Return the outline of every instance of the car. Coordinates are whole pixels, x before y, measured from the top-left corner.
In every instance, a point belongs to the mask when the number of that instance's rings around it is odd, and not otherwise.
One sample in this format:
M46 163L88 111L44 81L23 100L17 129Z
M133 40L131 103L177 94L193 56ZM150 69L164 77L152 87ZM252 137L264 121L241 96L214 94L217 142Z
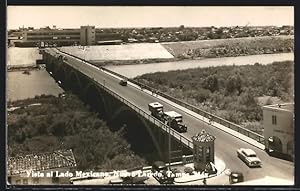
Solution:
M238 157L242 160L250 167L260 167L261 165L261 161L257 156L255 152L252 149L240 148L237 151L237 153Z
M145 176L137 176L135 177L129 176L121 178L123 179L123 184L146 184L143 182L149 179L149 177Z
M174 176L173 178L172 173L168 176L167 170L168 168L164 162L162 161L157 161L153 163L152 168L152 172L154 173L153 177L161 184L173 184L174 182ZM157 176L156 177L155 172L161 173L161 176Z
M121 79L119 83L119 84L123 86L127 86L127 80L125 79Z
M161 172L159 171L167 170L167 168L166 164L162 161L155 161L152 166L152 172L157 172L155 171Z
M229 176L229 183L232 184L240 182L243 182L244 181L244 177L242 173L240 172L234 171L230 173Z

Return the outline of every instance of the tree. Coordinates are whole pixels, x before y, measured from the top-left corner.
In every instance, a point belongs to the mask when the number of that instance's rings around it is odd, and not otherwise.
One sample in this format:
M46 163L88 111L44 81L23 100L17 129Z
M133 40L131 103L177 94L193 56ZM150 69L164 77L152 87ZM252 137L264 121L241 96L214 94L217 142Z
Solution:
M59 137L63 137L65 134L65 127L66 125L64 121L62 120L58 120L60 121L55 121L53 125L52 125L50 129L51 129L52 134Z
M16 132L16 141L21 144L22 143L24 142L26 138L25 133L23 129L22 129Z
M236 92L237 92L239 96L242 90L242 83L240 75L232 75L234 76L230 76L226 82L226 92L230 94L232 94Z
M267 81L266 86L266 90L270 96L279 96L280 94L280 86L278 81L275 76L273 76Z
M216 74L212 75L211 75L204 79L203 83L203 87L206 89L209 89L211 92L218 91L219 87L218 78Z

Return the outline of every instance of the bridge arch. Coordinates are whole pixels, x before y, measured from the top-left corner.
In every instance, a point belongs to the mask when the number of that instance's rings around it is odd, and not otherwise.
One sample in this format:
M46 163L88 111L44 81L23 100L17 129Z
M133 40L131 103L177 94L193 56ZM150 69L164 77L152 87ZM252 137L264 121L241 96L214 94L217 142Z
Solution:
M62 65L62 63L52 63L54 64L53 73L55 75L57 79L57 80L62 81L64 79L64 75L65 75L64 69Z
M86 102L90 105L93 110L99 113L101 118L106 119L107 119L107 108L105 102L104 96L96 85L92 83L91 83L87 85L83 92L83 97Z
M269 148L277 152L282 153L283 148L282 143L280 139L281 138L279 138L275 136L272 136L268 138L269 146Z
M68 71L67 67L64 67L65 78L64 79L65 87L69 88L71 90L77 95L81 95L81 91L82 87L81 81L78 75L78 73L74 70L72 70L68 72Z
M154 133L149 125L142 117L138 115L127 106L123 105L114 112L110 120L110 127L115 131L120 129L120 128L124 127L125 132L124 136L132 145L132 150L138 153L142 153L143 156L146 156L147 159L151 161L157 160L157 157L163 158L162 150L158 142Z

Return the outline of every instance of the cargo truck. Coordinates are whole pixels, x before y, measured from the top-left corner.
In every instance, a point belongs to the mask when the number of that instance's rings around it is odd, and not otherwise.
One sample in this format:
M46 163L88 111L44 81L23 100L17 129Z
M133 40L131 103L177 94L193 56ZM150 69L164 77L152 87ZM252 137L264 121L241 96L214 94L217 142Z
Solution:
M163 105L158 102L154 102L149 104L148 103L149 110L151 113L151 115L160 120L164 122L164 116L163 109Z
M184 123L183 125L183 116L180 114L174 111L170 111L166 112L163 111L163 105L158 102L155 102L148 104L149 110L152 113L150 114L164 123L168 125L175 130L181 133L186 132L187 132L187 127Z
M164 116L165 120L170 127L181 133L186 132L187 132L187 127L184 123L183 125L183 116L180 114L174 111L167 111L169 112L164 112Z

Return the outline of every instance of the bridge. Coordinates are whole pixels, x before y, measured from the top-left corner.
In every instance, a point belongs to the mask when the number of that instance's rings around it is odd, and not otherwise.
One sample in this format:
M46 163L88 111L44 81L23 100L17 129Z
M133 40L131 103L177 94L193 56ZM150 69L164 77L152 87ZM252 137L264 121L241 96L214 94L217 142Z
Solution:
M128 86L123 86L119 85L120 79L125 77L101 67L96 67L86 61L74 56L55 49L46 49L43 52L43 58L46 64L47 71L66 89L70 89L93 107L107 122L114 130L125 129L127 139L144 144L132 144L133 150L137 151L149 160L156 160L159 158L166 161L169 157L169 140L171 143L171 156L172 160L180 160L181 156L191 154L193 147L191 137L204 129L209 133L216 137L215 146L215 157L224 161L226 168L233 170L242 171L247 180L262 178L266 176L271 176L293 180L294 176L294 166L292 162L287 161L269 156L263 149L263 137L218 117L175 99L169 96L145 86L141 90L141 84L129 79ZM184 122L188 127L187 133L180 133L170 128L155 118L151 116L148 110L148 104L157 101L162 103L166 111L175 111L183 115ZM237 157L236 150L239 148L250 148L254 150L262 161L262 168L251 169ZM213 125L207 123L209 117L213 118Z

